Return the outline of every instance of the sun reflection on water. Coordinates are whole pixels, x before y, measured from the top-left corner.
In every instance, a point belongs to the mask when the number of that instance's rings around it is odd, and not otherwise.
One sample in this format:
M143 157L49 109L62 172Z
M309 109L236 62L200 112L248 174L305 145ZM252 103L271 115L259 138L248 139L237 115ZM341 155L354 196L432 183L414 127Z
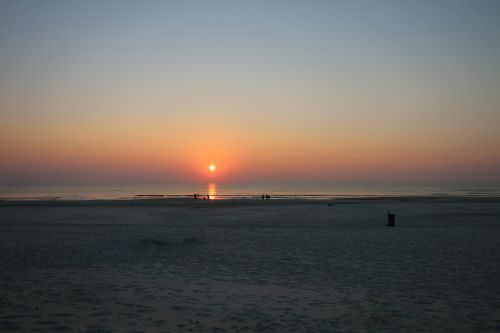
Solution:
M208 198L214 200L212 199L216 199L217 190L216 189L216 184L214 183L209 183L208 188Z

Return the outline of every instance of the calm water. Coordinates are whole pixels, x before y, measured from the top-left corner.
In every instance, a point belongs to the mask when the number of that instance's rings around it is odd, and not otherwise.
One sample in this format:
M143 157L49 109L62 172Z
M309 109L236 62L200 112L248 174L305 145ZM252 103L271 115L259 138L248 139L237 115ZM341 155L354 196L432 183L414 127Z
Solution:
M211 199L244 198L253 198L258 197L263 193L269 193L274 198L299 198L324 199L338 197L418 195L427 196L500 196L500 184L477 184L470 183L462 184L331 184L226 184L208 183L208 184L174 185L120 185L70 186L0 187L0 199L56 199L60 200L83 199L125 199L163 197L167 198L191 196L195 193L203 195L209 195Z

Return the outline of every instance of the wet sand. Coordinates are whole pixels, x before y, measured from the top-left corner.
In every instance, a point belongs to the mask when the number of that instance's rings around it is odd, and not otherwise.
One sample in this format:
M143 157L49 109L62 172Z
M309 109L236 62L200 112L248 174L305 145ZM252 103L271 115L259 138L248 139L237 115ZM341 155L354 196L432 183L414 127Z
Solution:
M0 331L39 332L374 332L395 331L418 332L498 332L500 328L500 198L396 197L329 200L254 200L196 201L191 199L90 201L0 201ZM387 228L387 209L396 213L396 228Z

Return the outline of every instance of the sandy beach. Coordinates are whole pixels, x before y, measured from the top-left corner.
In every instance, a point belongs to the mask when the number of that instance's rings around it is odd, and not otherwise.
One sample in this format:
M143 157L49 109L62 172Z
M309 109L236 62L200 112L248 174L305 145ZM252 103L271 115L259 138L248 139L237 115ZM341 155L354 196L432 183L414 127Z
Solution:
M327 200L221 200L199 201L184 199L156 200L72 201L0 201L0 331L37 332L499 332L500 325L500 198L442 198L408 197ZM386 227L388 209L396 214L396 228Z

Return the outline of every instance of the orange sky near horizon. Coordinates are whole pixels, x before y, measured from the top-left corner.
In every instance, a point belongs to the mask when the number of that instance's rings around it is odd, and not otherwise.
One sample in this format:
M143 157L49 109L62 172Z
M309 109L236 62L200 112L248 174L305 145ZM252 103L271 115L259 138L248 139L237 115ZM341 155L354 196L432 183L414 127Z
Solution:
M496 142L485 139L483 134L469 132L470 137L457 138L443 131L430 128L424 133L419 130L399 130L390 123L385 127L343 130L332 125L328 130L315 130L304 124L303 128L283 128L278 132L268 129L266 124L260 127L255 124L248 128L237 124L220 126L216 121L207 120L171 123L160 119L154 120L102 118L98 120L90 117L73 123L67 120L39 121L28 126L5 122L1 124L2 138L0 145L2 153L2 168L17 173L37 174L37 170L45 170L44 177L57 179L59 173L78 181L80 176L87 180L91 180L101 174L126 182L145 181L157 181L204 182L211 181L228 182L329 180L334 181L354 179L365 180L398 179L407 175L415 179L432 179L433 174L463 177L460 170L472 168L487 168L499 164L500 160L495 152ZM213 162L217 167L217 171L211 175L207 168ZM481 179L481 175L476 175L472 180Z

